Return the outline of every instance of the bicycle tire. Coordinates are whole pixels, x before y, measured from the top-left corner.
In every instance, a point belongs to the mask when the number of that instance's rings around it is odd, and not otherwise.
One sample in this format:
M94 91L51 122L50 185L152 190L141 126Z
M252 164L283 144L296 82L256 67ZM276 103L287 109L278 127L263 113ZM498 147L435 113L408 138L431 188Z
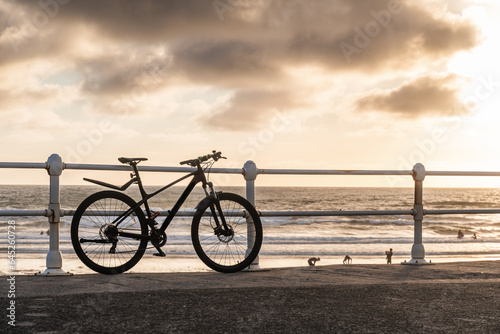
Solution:
M253 205L244 198L238 195L230 193L219 193L220 204L228 226L233 232L231 236L225 236L214 234L214 219L211 212L210 205L213 204L213 200L207 201L198 208L193 218L191 230L192 243L199 258L209 267L214 270L225 273L230 273L242 270L250 266L257 256L261 248L263 235L262 228L262 224L259 216ZM245 218L241 209L247 213Z
M148 238L133 238L120 236L119 231L140 234L144 236L148 236L148 229L143 212L134 200L125 194L113 191L102 191L89 196L81 203L75 212L71 226L71 238L74 250L82 262L91 269L102 274L118 274L129 270L142 258L148 242ZM113 245L110 238L104 234L111 223L120 213L127 211L133 209L118 226L118 232L116 236L116 250L110 251ZM95 240L94 242L87 240Z

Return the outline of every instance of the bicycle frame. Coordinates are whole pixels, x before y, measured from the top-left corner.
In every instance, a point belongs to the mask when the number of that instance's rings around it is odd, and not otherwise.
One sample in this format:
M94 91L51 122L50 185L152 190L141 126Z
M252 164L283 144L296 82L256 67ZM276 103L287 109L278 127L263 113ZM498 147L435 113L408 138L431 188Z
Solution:
M168 211L169 213L158 230L165 231L183 204L197 184L201 182L206 195L210 196L206 189L208 183L206 177L202 168L199 165L196 170L174 181L150 194L148 194L145 190L139 175L138 170L136 165L132 165L135 176L134 178L138 185L142 198L143 199L137 203L139 207L144 204L147 216L147 218L151 219L152 215L148 202L148 200L160 193L186 179L190 177L193 177L188 185L172 208Z
M211 183L207 181L203 168L199 164L196 170L174 181L150 194L146 192L142 183L136 164L131 164L134 171L133 178L121 187L116 186L103 182L90 179L85 180L104 186L119 190L126 190L132 183L137 183L141 194L142 200L138 202L136 208L132 208L118 217L115 221L115 226L119 226L123 219L138 207L144 206L147 218L147 222L151 229L155 229L163 233L167 228L197 184L201 182L205 193L207 197L212 196L218 198ZM157 217L152 212L148 204L148 200L160 193L186 179L190 177L193 177L173 207L168 211L169 213L163 222L160 228L156 229L153 218ZM222 224L223 231L228 231L225 218L222 214L222 210L219 203L216 200L215 207L211 206L211 210L215 220L216 226L220 228ZM136 238L146 238L146 236L139 235L132 233L122 231L120 235L125 237ZM217 215L215 215L215 208L221 213L221 222L218 221ZM207 184L210 188L210 194L207 190ZM148 235L146 239L151 239Z

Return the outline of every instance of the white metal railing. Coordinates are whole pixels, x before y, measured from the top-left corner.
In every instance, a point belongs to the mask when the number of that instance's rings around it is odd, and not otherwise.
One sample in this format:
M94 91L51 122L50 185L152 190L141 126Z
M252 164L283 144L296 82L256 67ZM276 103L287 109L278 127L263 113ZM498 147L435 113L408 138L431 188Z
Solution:
M404 264L426 264L425 251L422 242L422 223L424 215L471 214L500 214L500 209L473 209L451 210L423 210L423 182L426 176L500 176L500 172L437 171L426 171L423 165L418 163L410 170L323 170L301 169L258 169L253 161L247 161L242 169L234 168L212 168L210 173L242 174L246 181L246 197L255 206L255 180L259 174L277 175L395 175L412 176L415 183L415 192L413 208L406 210L339 211L258 211L262 217L281 216L349 216L400 215L412 215L414 220L414 242L411 253L412 259ZM48 216L50 237L49 246L46 263L47 269L40 275L68 275L62 269L62 258L59 248L59 230L60 216L72 216L75 210L61 210L59 196L60 192L59 179L64 169L87 170L115 170L130 171L130 166L120 165L78 164L64 163L58 154L52 154L45 163L30 163L0 162L0 168L31 169L46 169L50 176L50 199L48 208L43 210L0 210L0 216ZM151 172L191 172L192 168L184 167L138 166L140 171ZM182 210L178 214L184 216L193 216L194 210ZM167 215L169 211L160 211L160 215ZM254 264L259 264L257 260Z

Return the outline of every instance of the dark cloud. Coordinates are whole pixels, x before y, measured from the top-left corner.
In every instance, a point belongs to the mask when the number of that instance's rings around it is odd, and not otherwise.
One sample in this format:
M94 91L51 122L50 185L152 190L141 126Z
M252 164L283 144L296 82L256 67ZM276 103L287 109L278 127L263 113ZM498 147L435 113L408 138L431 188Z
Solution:
M457 51L468 49L477 44L478 30L469 22L462 20L460 16L444 16L438 17L422 4L383 0L342 1L338 0L296 1L218 1L228 5L222 9L217 8L214 1L199 0L143 1L90 0L86 1L72 1L59 7L56 15L50 18L50 25L57 25L63 30L76 24L83 24L110 39L146 44L165 43L175 46L178 41L182 46L171 51L179 58L190 56L186 63L212 56L224 56L231 53L230 47L242 57L241 62L251 60L245 73L253 74L256 56L260 57L257 69L274 67L275 62L285 65L318 64L333 70L344 70L348 69L371 70L393 66L406 67L423 58L430 59L449 56ZM19 0L28 16L41 11L38 2ZM220 62L206 62L219 70ZM399 62L402 56L406 57L406 63ZM244 58L242 52L250 55Z
M170 85L171 81L169 60L162 56L146 58L127 55L111 61L107 58L99 59L81 59L77 65L84 78L81 88L81 92L87 96L91 96L93 110L102 113L110 114L137 113L148 112L148 107L143 105L147 96L154 93L158 90Z
M198 0L143 0L139 1L131 0L88 0L84 1L70 1L66 4L60 5L56 14L50 20L66 25L71 25L80 22L99 30L100 34L122 40L131 40L152 43L168 39L207 36L214 34L222 35L233 34L245 28L246 24L234 14L245 12L246 5L240 4L237 8L229 7L224 12L230 11L221 19L214 5L214 1ZM27 10L33 12L40 10L41 6L38 1L24 0L16 1Z
M224 86L232 88L258 85L264 85L271 80L276 84L278 79L282 77L280 67L266 49L265 44L261 44L234 40L221 42L210 40L199 40L194 42L184 43L174 46L172 50L173 54L173 67L179 73L187 77L192 81L197 82L208 83L214 85Z
M131 92L140 87L152 91L167 84L170 61L168 57L162 56L145 55L141 52L132 52L119 55L114 55L114 58L83 58L76 61L75 67L82 73L84 80L82 87L83 92L99 96L114 96Z
M240 91L233 95L219 110L215 110L209 115L203 117L202 122L208 126L219 129L225 129L235 131L252 129L262 127L262 122L275 112L286 112L292 109L303 105L303 103L295 99L288 91L251 90L253 91Z
M416 118L422 116L451 116L459 114L463 112L463 108L458 98L459 88L459 79L455 76L449 75L440 77L430 76L423 77L406 83L395 89L379 92L371 93L357 100L356 107L358 112L377 111L396 114L406 118Z
M463 21L460 17L438 18L425 8L413 3L401 2L399 6L387 6L392 1L342 1L339 5L323 13L318 13L318 18L302 29L295 29L289 45L290 53L296 61L318 63L334 71L355 70L372 72L389 68L398 69L405 69L411 66L448 57L458 51L470 49L478 44L479 32L471 22ZM331 25L326 28L328 21Z
M478 41L479 36L475 28L471 23L463 22L450 22L436 21L426 29L422 29L422 46L425 51L438 54L449 54L461 50L466 50L475 46Z
M447 59L458 51L470 49L478 44L479 32L475 26L458 15L438 15L423 2L404 2L384 0L319 0L315 1L289 0L262 1L152 0L137 1L99 0L73 1L53 7L41 6L49 2L19 0L0 10L9 17L0 19L0 66L15 62L25 62L31 59L63 59L66 66L82 75L81 93L93 100L95 106L108 106L133 94L138 90L149 92L168 86L174 78L188 84L215 87L238 92L225 111L218 111L228 120L208 119L207 124L238 128L234 123L244 114L255 122L270 114L259 110L254 106L260 99L264 110L297 107L289 98L287 69L303 66L314 65L333 75L340 72L353 71L375 73L430 65ZM357 102L385 110L387 98L375 97ZM402 113L424 114L422 107L412 111L406 106L401 108ZM443 88L440 95L449 97L448 103L452 100L453 89ZM425 85L421 84L419 92L416 85L413 94L421 96ZM82 45L92 45L92 51L87 55ZM280 87L281 93L269 93ZM436 90L428 88L428 95ZM398 105L395 91L394 105ZM150 73L163 73L157 77ZM404 90L400 94L412 94Z

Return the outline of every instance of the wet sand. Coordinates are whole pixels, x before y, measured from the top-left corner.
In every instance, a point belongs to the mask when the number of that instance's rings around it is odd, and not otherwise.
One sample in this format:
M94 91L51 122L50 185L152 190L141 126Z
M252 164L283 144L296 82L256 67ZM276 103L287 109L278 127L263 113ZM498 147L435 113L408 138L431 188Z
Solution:
M128 273L167 273L190 272L210 272L211 270L195 255L176 255L168 254L163 258L154 257L150 254L146 254ZM31 275L42 272L46 269L46 254L36 253L21 253L16 255L16 270L19 275ZM301 267L308 265L308 256L296 256L260 256L260 267L264 269L278 268ZM95 272L86 267L79 259L74 252L63 254L63 270L77 275L82 274L95 274ZM478 257L433 257L426 259L436 264L452 262L487 261L500 261L500 256L496 255ZM354 265L363 264L385 264L385 254L377 257L354 257L352 261ZM337 265L343 263L343 256L322 257L315 265L319 266ZM0 254L0 275L7 275L9 271L8 260L6 254ZM411 256L393 256L392 261L394 265L409 260Z
M137 332L168 333L420 333L500 333L500 261L494 261L445 263L418 266L374 264L330 265L268 269L230 274L211 272L147 273L129 273L113 276L93 274L53 277L16 275L16 330L21 332L58 333L96 333L100 332L119 333ZM0 325L1 333L8 327L5 315ZM1 297L1 305L8 305L9 300L4 292ZM4 290L8 289L6 279L2 279Z

